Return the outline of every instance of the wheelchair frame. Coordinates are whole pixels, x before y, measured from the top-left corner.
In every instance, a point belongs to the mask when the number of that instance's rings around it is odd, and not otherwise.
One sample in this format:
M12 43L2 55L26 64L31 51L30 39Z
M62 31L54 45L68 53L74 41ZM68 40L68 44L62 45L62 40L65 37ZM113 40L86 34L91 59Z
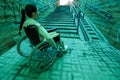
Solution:
M61 56L63 55L63 51L62 53L61 48L59 44L56 46L58 47L57 50L53 48L53 52L56 53L58 53L54 55L53 57L49 54L48 53L46 50L48 48L50 47L48 47L42 48L45 46L39 47L44 43L46 43L46 41L44 40L35 46L34 47L30 46L33 48L31 52L29 52L31 53L26 55L20 48L21 43L27 38L26 34L25 36L23 36L20 40L17 45L17 50L19 54L20 55L24 57L27 57L28 59L28 64L27 64L31 71L36 72L41 72L49 68L54 62L58 56L56 55L60 54L58 55ZM39 57L38 59L34 59L37 57L33 57L38 54L42 54L45 56ZM36 53L36 52L38 49L39 51ZM46 62L47 58L49 58L48 61L47 60ZM42 49L41 51L40 53L40 49ZM37 64L37 65L34 64L38 63Z

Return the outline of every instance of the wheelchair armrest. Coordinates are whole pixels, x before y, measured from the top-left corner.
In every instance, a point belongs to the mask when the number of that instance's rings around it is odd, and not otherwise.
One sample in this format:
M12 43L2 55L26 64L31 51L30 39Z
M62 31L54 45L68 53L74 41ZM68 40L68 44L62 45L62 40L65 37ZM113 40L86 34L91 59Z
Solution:
M56 28L51 28L53 29L49 29L46 31L51 32L56 31L58 29Z
M39 49L37 48L42 49L42 47L41 46L46 43L46 40L45 39L43 40L38 44L33 48L35 49Z

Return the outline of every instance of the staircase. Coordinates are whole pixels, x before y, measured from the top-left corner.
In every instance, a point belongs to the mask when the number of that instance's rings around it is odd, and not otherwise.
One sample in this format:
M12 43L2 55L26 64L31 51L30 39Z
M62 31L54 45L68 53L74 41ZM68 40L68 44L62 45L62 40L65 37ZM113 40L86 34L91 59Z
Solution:
M50 13L47 17L41 21L40 19L39 21L43 27L44 26L47 29L54 28L58 28L58 30L56 31L60 32L61 36L65 38L62 39L65 44L67 44L69 49L67 53L63 56L57 59L56 60L54 64L47 70L41 73L36 73L32 72L28 66L27 67L28 62L28 58L25 58L19 55L17 51L16 46L12 47L9 51L5 52L4 54L0 56L0 80L82 80L80 79L85 80L112 80L110 79L116 80L120 80L120 51L116 49L107 42L104 41L103 37L100 37L100 36L96 29L92 26L91 25L86 17L82 19L81 20L80 30L81 34L78 35L77 32L77 28L75 25L74 20L71 15L69 11L69 7L67 6L58 6L55 11ZM31 48L29 44L23 42L22 48L29 53L30 49ZM85 39L81 40L81 35L82 33ZM92 41L87 41L86 39L90 40Z
M69 6L60 6L56 8L55 11L50 13L45 19L40 22L42 26L43 26L47 29L54 28L58 28L57 32L59 32L61 36L61 37L68 38L75 38L79 39L80 38L78 34L77 33L77 28L74 22L74 19L71 14L69 10Z

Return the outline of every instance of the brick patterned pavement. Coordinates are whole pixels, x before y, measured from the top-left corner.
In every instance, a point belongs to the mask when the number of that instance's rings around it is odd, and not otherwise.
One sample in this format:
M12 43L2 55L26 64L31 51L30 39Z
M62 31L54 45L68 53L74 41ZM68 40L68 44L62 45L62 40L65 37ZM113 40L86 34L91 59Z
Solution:
M0 57L0 80L120 80L120 51L117 50L109 44L104 42L98 41L94 41L90 42L80 41L79 39L63 38L63 41L69 46L69 50L68 51L63 57L57 58L55 62L50 69L47 70L41 73L35 73L30 71L28 67L25 66L26 63L28 59L21 56L17 53L16 46L15 46L1 56Z

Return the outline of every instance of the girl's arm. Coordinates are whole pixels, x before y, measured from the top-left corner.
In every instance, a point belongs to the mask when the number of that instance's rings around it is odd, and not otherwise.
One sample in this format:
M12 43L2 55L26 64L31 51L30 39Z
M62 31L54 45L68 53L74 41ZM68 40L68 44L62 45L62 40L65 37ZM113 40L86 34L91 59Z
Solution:
M50 34L40 25L38 28L40 34L45 38L47 42L55 48L57 49L56 43L55 42Z

